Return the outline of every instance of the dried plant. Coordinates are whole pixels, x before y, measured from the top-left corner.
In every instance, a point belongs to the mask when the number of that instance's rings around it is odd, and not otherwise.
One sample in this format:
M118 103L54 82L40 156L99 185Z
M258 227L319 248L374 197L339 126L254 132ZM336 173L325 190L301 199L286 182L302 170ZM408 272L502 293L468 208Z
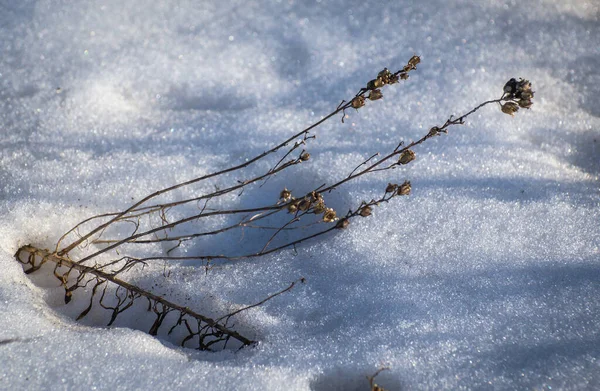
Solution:
M16 258L27 266L26 273L34 272L47 262L54 264L53 273L65 289L65 302L69 303L74 292L84 287L89 296L89 305L76 319L86 316L95 304L112 312L109 325L138 299L146 298L149 310L156 315L148 333L155 335L166 320L171 323L169 332L179 328L185 330L182 345L194 341L197 348L207 350L223 346L233 338L243 346L253 344L252 338L244 337L230 328L229 323L233 316L290 290L294 284L256 304L215 319L200 314L123 280L121 276L132 268L156 261L199 261L208 268L219 262L231 262L262 256L288 248L340 229L346 229L354 217L371 217L374 207L398 197L410 195L411 182L389 183L376 198L356 204L345 215L328 204L327 197L348 183L366 175L391 170L416 160L414 148L429 139L447 132L449 127L463 123L467 117L486 105L498 104L503 112L512 115L520 108L530 108L533 95L529 81L510 79L499 98L486 101L458 117L452 116L439 126L433 126L423 137L406 145L402 142L383 155L377 152L358 164L346 175L328 184L315 185L310 191L298 194L286 187L276 194L262 194L263 198L274 200L263 205L241 208L232 207L227 203L253 188L263 193L268 180L296 166L310 163L311 157L306 149L319 125L341 113L343 123L349 109L359 110L367 104L383 98L382 89L407 79L421 61L414 55L403 68L395 72L384 69L351 99L342 101L336 109L318 121L264 152L240 164L168 187L150 194L122 211L99 214L82 221L60 237L52 251L30 245L19 248ZM202 253L198 244L208 238L222 238L234 231L260 233L262 242L255 248L251 248L255 241L241 247L244 251ZM273 160L266 172L239 180L247 168L269 157ZM140 246L147 249L160 244L168 244L168 249L153 255L135 256ZM177 189L192 188L196 196L177 200ZM194 255L175 254L183 248ZM108 291L108 285L116 286L116 290Z
M380 367L373 375L369 376L367 376L367 380L369 381L370 391L386 391L384 388L375 383L375 378L382 372L391 368L387 367Z

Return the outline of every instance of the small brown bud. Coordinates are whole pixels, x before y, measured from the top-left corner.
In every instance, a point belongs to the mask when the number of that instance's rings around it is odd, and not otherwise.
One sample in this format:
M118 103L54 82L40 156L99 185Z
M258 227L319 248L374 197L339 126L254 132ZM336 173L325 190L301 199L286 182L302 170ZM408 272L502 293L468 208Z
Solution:
M311 204L311 203L308 199L304 198L298 203L297 208L302 211L306 211L310 208Z
M356 109L357 109L365 105L365 98L362 96L356 96L351 102L351 106Z
M407 164L416 159L416 154L411 150L406 150L401 153L399 158L398 163L403 165Z
M370 91L368 98L369 99L373 101L376 100L381 99L383 96L381 92L381 90L377 89Z
M281 191L280 195L280 199L281 199L284 201L288 201L291 199L291 195L292 195L290 191L286 188L285 188Z
M400 79L405 80L407 80L409 78L409 74L407 73L401 73L400 75Z
M403 184L398 187L397 194L398 195L402 196L409 195L411 191L411 185L409 181L405 181Z
M383 81L379 78L375 79L374 79L368 82L367 87L368 90L373 90L381 87L384 85Z
M301 154L300 159L302 161L308 161L310 158L310 154L307 152L305 152Z
M359 215L363 217L367 217L371 215L372 213L372 208L367 205L360 209Z
M344 219L339 220L337 224L336 223L336 228L341 229L345 229L349 226L350 222L347 218L342 218Z
M501 111L506 114L513 116L517 112L519 108L519 105L516 103L512 102L508 102L503 105L501 105Z
M327 223L329 223L337 220L336 213L332 208L327 208L324 213L323 217L323 221Z
M385 191L387 193L391 193L395 192L398 186L397 184L393 184L389 183L386 188Z
M293 204L288 205L287 209L289 213L296 213L298 209L298 208L296 203L291 203Z

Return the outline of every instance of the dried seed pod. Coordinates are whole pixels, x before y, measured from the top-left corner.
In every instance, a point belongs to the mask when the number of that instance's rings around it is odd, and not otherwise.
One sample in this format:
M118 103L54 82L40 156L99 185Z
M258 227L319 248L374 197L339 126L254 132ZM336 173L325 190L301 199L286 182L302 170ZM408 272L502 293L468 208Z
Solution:
M530 101L532 100L526 100L522 99L518 102L519 106L519 107L528 109L534 104Z
M280 199L281 199L284 201L288 201L291 199L291 195L292 195L290 191L286 188L285 188L281 191L280 195Z
M322 202L323 200L323 198L321 194L315 191L312 191L311 194L311 201L314 202Z
M336 228L340 229L344 229L348 227L350 223L350 221L346 218L342 218L344 219L339 220L337 224L336 223Z
M530 91L531 89L531 84L528 80L522 79L520 79L516 86L518 92L526 91Z
M407 73L401 73L400 75L400 79L405 80L407 80L409 78L409 74Z
M399 185L395 184L388 183L388 184L385 190L386 193L391 193L395 192L398 186Z
M370 391L387 391L387 390L375 383L374 383L371 388L373 389Z
M402 196L409 195L411 191L411 184L409 181L405 181L402 185L399 186L396 194Z
M375 79L374 79L368 82L367 87L368 90L373 90L382 87L384 84L384 82L379 78Z
M519 97L520 99L525 100L530 100L532 99L534 95L533 91L527 90L525 91L520 92Z
M320 214L324 212L325 212L326 208L325 204L322 200L313 205L313 213L316 214Z
M388 70L387 66L386 68L379 72L377 77L382 79L383 80L384 80L392 73Z
M385 84L392 84L396 82L397 82L397 76L396 76L390 72L387 68L385 68L380 72L379 73L377 78L381 80Z
M399 79L399 76L395 74L392 74L388 77L387 84L393 84L398 83Z
M323 221L327 223L329 223L337 220L336 213L334 209L330 208L326 208L326 209L323 216Z
M372 208L367 205L360 209L359 215L363 217L367 217L371 215L372 213Z
M288 213L296 213L298 209L296 202L291 204L287 206Z
M356 96L351 102L351 106L355 109L357 109L365 105L365 98L362 96Z
M416 69L416 64L417 66L420 62L420 57L416 55L415 55L408 61L408 65L411 66L412 69Z
M311 204L311 202L306 198L304 198L298 203L297 208L302 211L306 211L310 208Z
M444 132L439 127L435 126L431 128L428 134L429 137L433 137L434 136L439 135L439 133Z
M370 91L368 98L369 99L373 101L376 100L381 99L383 96L380 90L379 89L375 89L375 90Z
M411 150L406 150L401 153L399 158L398 163L403 165L407 164L416 159L416 154Z
M508 102L503 105L501 105L501 110L502 112L512 116L518 111L519 107L520 106L516 103L512 102Z
M301 154L300 159L302 161L308 161L310 158L310 154L307 152L305 152Z
M515 78L511 78L505 85L503 89L504 92L508 94L514 94L517 90L517 82Z

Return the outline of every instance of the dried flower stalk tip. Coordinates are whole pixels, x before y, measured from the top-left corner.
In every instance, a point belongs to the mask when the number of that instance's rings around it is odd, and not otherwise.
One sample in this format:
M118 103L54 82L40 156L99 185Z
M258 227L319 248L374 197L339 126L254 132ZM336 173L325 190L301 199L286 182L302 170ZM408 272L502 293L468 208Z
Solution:
M333 222L337 220L336 211L331 208L327 208L324 213L323 217L323 221L327 223Z
M398 187L397 194L398 195L402 196L409 195L411 191L411 184L409 181L405 181L403 184Z
M403 165L407 164L416 159L416 154L411 150L406 150L401 153L399 158L398 163Z
M281 199L284 201L288 201L290 200L292 195L290 191L286 188L285 188L281 191L280 195L280 199Z
M501 103L501 111L506 114L513 116L517 112L519 108L519 105L516 103L512 102L508 102L503 105Z
M381 99L383 96L381 92L381 90L377 89L370 91L368 98L369 99L373 101L376 100Z
M372 208L367 205L360 209L359 215L363 217L367 217L371 215L372 213Z
M385 190L386 193L391 193L395 192L398 186L399 185L395 184L388 183L388 184Z
M351 106L355 109L357 109L364 106L365 104L365 98L362 96L356 96L351 102Z
M308 161L310 158L310 154L307 152L305 152L301 154L300 159L302 161Z
M336 223L336 228L341 229L345 229L349 226L350 222L347 218L342 218L344 219L339 220L337 224Z
M515 78L511 78L505 85L503 89L504 93L503 99L511 101L501 106L501 111L514 117L514 113L520 108L525 108L529 109L533 104L531 101L534 96L534 91L531 90L531 83L527 80L520 78L518 82Z

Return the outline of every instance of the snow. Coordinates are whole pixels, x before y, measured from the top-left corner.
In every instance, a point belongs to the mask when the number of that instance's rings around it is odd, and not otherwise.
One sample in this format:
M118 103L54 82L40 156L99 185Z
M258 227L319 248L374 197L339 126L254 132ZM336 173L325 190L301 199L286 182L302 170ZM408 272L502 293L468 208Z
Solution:
M600 198L599 187L600 163L600 3L593 1L446 1L392 2L360 1L193 2L25 0L0 4L0 389L55 389L368 390L367 376L386 366L375 382L387 389L600 389ZM341 178L372 153L392 150L398 142L418 139L431 127L498 95L509 77L530 79L536 92L533 108L510 117L489 106L469 117L466 124L415 148L418 160L401 169L365 177L327 196L339 211L380 195L388 182L412 181L412 194L376 208L372 217L352 221L350 229L261 258L226 264L209 271L193 262L150 265L127 275L142 285L155 285L158 293L216 317L259 301L304 276L307 283L237 317L235 329L260 341L256 347L212 353L180 348L173 337L146 335L134 309L111 328L100 309L76 323L84 297L65 306L57 279L41 272L26 276L13 254L25 243L51 249L66 230L91 215L122 209L157 189L245 161L329 113L385 67L399 70L414 53L423 60L407 81L384 89L384 99L351 113L343 125L337 117L321 126L307 147L312 160L233 201L245 206L273 202L284 185L298 193ZM262 162L247 171L257 175L270 167ZM240 251L252 247L249 240L233 242ZM195 189L181 189L177 197L192 197ZM212 241L210 249L232 244Z

